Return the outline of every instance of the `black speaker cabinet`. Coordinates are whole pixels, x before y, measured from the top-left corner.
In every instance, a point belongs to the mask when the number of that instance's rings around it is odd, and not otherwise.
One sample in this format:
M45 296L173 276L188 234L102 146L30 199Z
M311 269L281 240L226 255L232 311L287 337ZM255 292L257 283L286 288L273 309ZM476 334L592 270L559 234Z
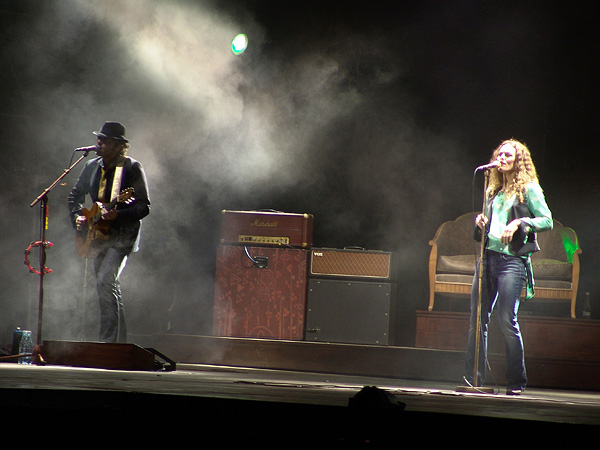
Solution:
M309 279L307 299L306 336L306 341L316 341L360 344L393 345L393 325L395 305L395 287L393 283L315 279Z

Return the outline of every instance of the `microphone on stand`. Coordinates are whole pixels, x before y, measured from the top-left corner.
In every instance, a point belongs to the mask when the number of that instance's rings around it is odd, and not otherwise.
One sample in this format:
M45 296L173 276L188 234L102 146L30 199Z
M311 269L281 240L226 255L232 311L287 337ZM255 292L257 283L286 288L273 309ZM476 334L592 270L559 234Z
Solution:
M475 169L476 171L485 170L486 170L497 167L500 165L500 162L497 160L494 161L488 164L480 166Z
M79 152L87 152L94 151L100 148L98 147L100 146L95 145L93 146L92 146L76 148L74 151Z

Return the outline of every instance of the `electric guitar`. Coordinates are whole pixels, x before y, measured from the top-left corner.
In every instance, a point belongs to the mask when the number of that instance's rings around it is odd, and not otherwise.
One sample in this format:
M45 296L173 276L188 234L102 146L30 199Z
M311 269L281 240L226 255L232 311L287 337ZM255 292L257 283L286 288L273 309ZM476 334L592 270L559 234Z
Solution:
M103 219L103 215L114 208L119 203L132 203L135 199L133 198L134 188L126 188L114 199L110 203L95 202L90 209L82 209L81 214L87 218L86 222L81 230L76 230L76 246L78 255L83 258L95 258L99 251L98 244L102 241L108 239L108 230L110 227L110 220Z

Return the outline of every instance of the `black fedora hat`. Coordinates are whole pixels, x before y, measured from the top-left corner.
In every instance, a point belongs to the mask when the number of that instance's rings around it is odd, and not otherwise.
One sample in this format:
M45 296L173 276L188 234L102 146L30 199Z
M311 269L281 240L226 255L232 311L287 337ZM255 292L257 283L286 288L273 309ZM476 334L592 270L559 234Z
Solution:
M95 131L92 133L99 137L108 138L125 142L129 142L125 137L125 127L121 123L115 122L105 122L102 127L100 131Z

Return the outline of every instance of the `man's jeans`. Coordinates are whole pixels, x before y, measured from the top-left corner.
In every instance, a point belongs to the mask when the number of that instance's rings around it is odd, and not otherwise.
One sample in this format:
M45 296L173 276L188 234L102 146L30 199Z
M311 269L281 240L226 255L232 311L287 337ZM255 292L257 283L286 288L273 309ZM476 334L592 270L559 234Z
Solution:
M113 248L109 248L100 253L95 260L95 268L98 296L100 311L100 323L99 340L102 342L114 342L125 343L127 339L124 311L119 280L119 277L126 264L127 256L121 252Z

